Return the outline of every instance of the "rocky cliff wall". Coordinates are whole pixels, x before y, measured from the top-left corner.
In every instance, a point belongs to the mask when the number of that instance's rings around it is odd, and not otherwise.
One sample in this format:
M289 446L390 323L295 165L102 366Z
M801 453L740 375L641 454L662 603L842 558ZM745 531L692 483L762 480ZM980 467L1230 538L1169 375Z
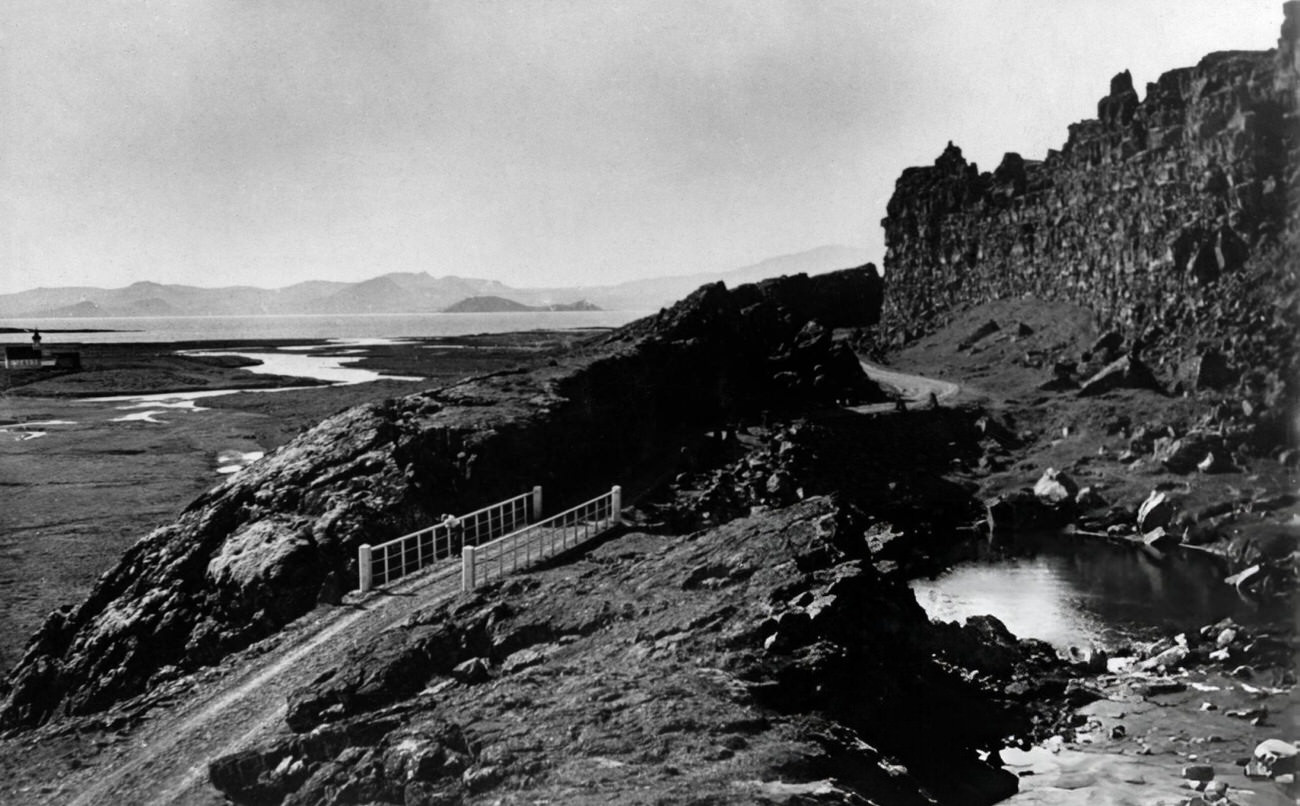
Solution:
M802 275L728 290L721 284L706 286L673 308L624 328L570 355L530 371L505 372L340 413L193 501L178 520L144 537L97 583L85 603L51 614L11 674L0 710L0 726L30 725L58 715L92 712L146 689L150 683L210 663L271 633L314 607L328 575L352 584L357 546L386 540L428 525L445 512L463 512L543 483L554 506L584 498L674 455L682 437L695 429L758 411L880 395L846 347L832 341L828 327L872 324L879 316L882 288L873 266L811 278Z
M993 172L980 172L951 142L932 167L909 168L899 177L883 223L887 242L885 332L894 343L907 342L945 323L959 309L991 300L1028 295L1084 305L1168 367L1199 352L1221 350L1237 369L1262 373L1256 382L1279 385L1295 367L1293 343L1297 324L1297 196L1300 3L1288 1L1278 49L1266 52L1220 52L1207 55L1196 66L1168 71L1148 86L1141 101L1127 70L1114 77L1095 118L1071 125L1065 146L1037 162L1009 152Z

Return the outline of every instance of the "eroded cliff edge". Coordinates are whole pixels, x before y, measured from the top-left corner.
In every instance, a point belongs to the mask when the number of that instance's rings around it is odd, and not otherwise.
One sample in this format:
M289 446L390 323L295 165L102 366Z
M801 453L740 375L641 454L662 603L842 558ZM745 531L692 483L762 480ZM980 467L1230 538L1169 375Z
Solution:
M51 613L14 669L0 711L0 726L36 725L53 717L95 712L167 678L214 662L275 630L314 607L327 578L355 580L355 549L427 526L445 512L462 512L542 483L556 502L577 500L633 472L647 473L675 455L681 434L745 413L813 403L880 398L849 349L832 341L830 329L874 324L881 306L881 279L872 266L811 278L802 275L728 290L720 284L706 286L675 306L530 371L504 372L338 414L192 502L177 521L144 537L97 583L86 602Z
M1139 96L1127 71L1114 76L1094 118L1073 124L1063 147L1036 161L1008 152L994 171L982 172L951 142L932 166L911 168L903 172L882 222L886 237L885 275L889 285L883 323L889 344L906 344L948 322L963 309L992 300L1029 296L1086 306L1098 314L1103 328L1118 331L1127 344L1140 346L1170 379L1207 354L1224 363L1262 396L1277 397L1296 374L1298 224L1296 218L1300 148L1297 102L1300 91L1300 4L1288 2L1276 51L1211 53L1194 66L1166 71Z

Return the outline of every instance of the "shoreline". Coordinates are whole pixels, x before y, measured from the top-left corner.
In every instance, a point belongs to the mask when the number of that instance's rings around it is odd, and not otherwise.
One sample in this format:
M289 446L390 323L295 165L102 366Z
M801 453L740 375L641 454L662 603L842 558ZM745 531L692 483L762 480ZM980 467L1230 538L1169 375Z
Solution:
M141 332L143 331L131 330L105 329L92 328L72 329L65 328L63 329L44 329L43 333L55 333L59 334L74 333L126 333ZM19 333L32 333L37 328L0 327L0 333L8 334Z

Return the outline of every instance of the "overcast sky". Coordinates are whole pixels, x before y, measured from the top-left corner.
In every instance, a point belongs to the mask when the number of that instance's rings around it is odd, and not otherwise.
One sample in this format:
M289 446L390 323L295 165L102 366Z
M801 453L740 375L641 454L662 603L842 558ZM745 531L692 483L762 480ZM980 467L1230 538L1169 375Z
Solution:
M585 2L288 2L191 0L171 3L4 0L0 13L0 294L45 285L121 286L137 281L276 287L307 279L358 280L393 270L490 277L515 285L593 284L738 266L827 244L864 246L878 259L883 249L879 221L902 168L932 162L950 138L987 171L1010 149L1037 159L1064 142L1068 123L1091 116L1113 73L1130 68L1140 92L1164 70L1191 65L1210 50L1274 48L1282 17L1280 0L875 1Z

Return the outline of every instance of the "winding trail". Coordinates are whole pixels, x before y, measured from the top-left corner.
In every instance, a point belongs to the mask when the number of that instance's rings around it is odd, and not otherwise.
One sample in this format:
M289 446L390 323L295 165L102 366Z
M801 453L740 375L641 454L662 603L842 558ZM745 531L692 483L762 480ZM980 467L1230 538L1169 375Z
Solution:
M217 678L200 685L205 689L183 704L155 709L141 726L131 731L127 743L67 777L43 802L85 806L101 804L220 804L226 801L207 782L207 764L212 759L238 751L267 736L285 732L286 698L291 692L334 666L344 649L364 637L398 625L419 609L447 600L460 592L459 559L435 565L432 571L414 576L386 590L338 607L319 609L283 630L276 644L259 656L222 670ZM941 401L952 399L961 388L955 383L913 375L862 362L869 377L899 395L911 406L927 406L932 392ZM892 413L896 408L894 401L851 408L860 413Z
M901 399L910 407L928 406L931 392L941 402L949 401L959 393L961 388L957 383L892 370L860 359L861 366L868 376L883 387L899 394ZM896 402L888 402L852 407L853 411L864 413L892 412L896 409Z
M366 597L355 604L316 611L288 629L301 635L287 635L279 646L231 671L192 701L168 711L159 711L131 736L131 747L121 756L109 762L110 769L88 769L85 776L66 778L63 793L77 792L72 800L53 800L75 806L117 803L148 804L177 804L224 803L224 799L207 782L207 762L248 746L260 737L285 731L286 698L292 691L335 665L343 647L355 644L358 639L399 625L418 609L449 599L460 592L460 562L456 560L436 565L432 573L419 574L387 590Z

